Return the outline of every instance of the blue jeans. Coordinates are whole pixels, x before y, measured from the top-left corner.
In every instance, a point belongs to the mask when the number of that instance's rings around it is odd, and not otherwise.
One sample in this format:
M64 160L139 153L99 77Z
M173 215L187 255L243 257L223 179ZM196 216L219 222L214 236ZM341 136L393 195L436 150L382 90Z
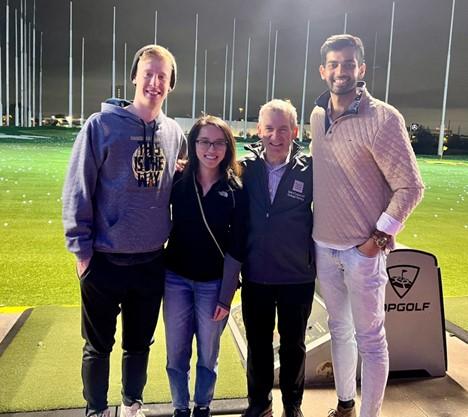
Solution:
M384 310L385 294L385 287L388 279L385 267L387 257L382 250L376 257L368 257L360 252L356 247L346 250L337 250L325 248L316 245L317 276L320 284L320 292L324 299L329 315L328 323L331 334L331 341L334 376L338 398L343 401L352 400L356 394L356 372L358 351L362 359L361 382L361 404L360 417L379 417L389 370L388 350L384 325L385 314Z
M197 341L197 359L194 401L197 406L209 406L213 397L216 380L220 338L228 318L218 322L212 319L217 304L219 291L222 279L205 282L193 281L178 275L170 271L166 271L165 290L163 309L166 336L167 364L166 368L169 380L173 405L177 409L183 409L188 408L190 399L189 388L190 360L192 353L192 343L194 334Z

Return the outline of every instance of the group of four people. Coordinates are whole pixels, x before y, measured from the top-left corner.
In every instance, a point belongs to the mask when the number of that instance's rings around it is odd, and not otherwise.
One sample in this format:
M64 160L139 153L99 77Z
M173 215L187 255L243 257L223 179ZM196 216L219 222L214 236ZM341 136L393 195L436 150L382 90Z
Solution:
M402 117L394 108L370 96L362 80L365 72L364 51L360 39L350 35L335 35L326 40L321 50L320 75L329 88L317 101L311 116L311 157L304 154L296 143L298 114L290 102L275 99L260 107L258 126L259 143L248 147L251 153L239 163L236 158L235 141L228 124L215 116L204 116L195 123L186 140L180 127L160 110L165 99L176 84L177 68L173 55L162 46L148 45L137 51L130 74L136 91L133 102L113 100L102 105L102 112L91 115L75 141L63 195L63 216L68 249L76 255L82 302L82 333L85 340L82 364L86 416L110 417L107 401L109 362L119 313L122 320L122 398L121 417L141 417L149 353L162 299L166 335L167 369L175 417L209 417L216 380L220 338L227 321L231 303L242 270L242 310L248 344L247 370L248 406L243 417L271 417L274 374L272 341L276 318L280 341L280 386L285 417L300 417L305 375L305 332L311 309L317 275L329 315L334 373L339 405L329 415L337 417L355 417L356 371L358 350L362 360L360 417L378 417L388 375L388 355L384 326L385 257L388 249L394 248L394 238L422 196L423 185ZM196 336L197 356L194 409L190 409L189 376L193 337Z

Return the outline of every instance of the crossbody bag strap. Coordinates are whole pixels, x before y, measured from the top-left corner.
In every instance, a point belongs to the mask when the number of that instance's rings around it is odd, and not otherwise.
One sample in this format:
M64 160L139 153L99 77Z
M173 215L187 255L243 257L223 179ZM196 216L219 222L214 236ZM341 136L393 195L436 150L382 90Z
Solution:
M204 211L202 205L201 200L196 182L195 175L195 173L193 173L193 182L201 214L204 223L209 233L220 253L223 259L224 259L224 254L210 227L206 219Z

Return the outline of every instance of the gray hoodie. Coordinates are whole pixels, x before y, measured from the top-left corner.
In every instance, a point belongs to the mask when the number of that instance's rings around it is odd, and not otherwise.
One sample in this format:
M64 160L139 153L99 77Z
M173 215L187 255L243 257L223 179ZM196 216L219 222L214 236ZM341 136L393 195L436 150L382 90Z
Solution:
M150 252L160 249L167 239L171 225L169 209L169 202L176 159L185 156L186 142L183 132L177 123L162 113L152 122L146 123L124 108L103 102L101 112L90 116L78 135L73 148L63 192L63 219L67 249L81 259L90 258L94 250L109 253L133 254Z

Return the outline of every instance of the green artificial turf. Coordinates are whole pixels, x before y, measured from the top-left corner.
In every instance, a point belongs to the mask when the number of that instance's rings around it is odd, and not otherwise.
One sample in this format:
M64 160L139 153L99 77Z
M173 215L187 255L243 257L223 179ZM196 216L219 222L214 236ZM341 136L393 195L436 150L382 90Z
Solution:
M78 304L77 284L73 274L73 259L64 249L64 241L61 220L61 195L64 176L75 132L71 132L64 129L32 129L26 130L30 134L23 139L7 138L1 136L12 130L12 134L24 133L24 129L18 130L2 128L0 133L0 278L2 290L0 294L0 306L58 304Z
M454 324L459 327L468 331L468 313L467 315L468 307L468 297L445 297L444 300L445 315L447 319Z
M0 312L2 307L57 304L62 305L79 303L78 285L74 272L74 258L65 251L61 219L61 190L74 136L78 130L42 128L26 129L1 128L0 134L0 281L2 290L0 294ZM438 159L421 156L418 161L427 187L423 201L409 219L404 230L399 236L399 241L408 246L435 254L441 267L444 296L468 297L468 281L464 278L468 267L467 249L468 245L468 157ZM22 134L24 139L4 138L5 134ZM243 144L238 144L239 156L243 154ZM450 320L453 313L449 310L446 317ZM468 309L460 313L468 318ZM37 139L30 136L42 136Z
M444 296L468 296L468 281L465 274L468 269L468 258L467 254L468 242L468 158L462 159L454 159L418 158L419 164L426 187L424 199L407 221L405 228L398 238L399 242L411 247L432 253L437 257L441 271L443 286Z
M83 340L80 335L80 313L78 307L43 306L35 308L17 335L0 358L0 374L3 380L0 392L0 413L9 412L84 407L80 371ZM246 396L245 372L240 361L238 352L228 328L223 335L219 363L219 375L214 398L241 398ZM170 395L165 368L165 353L163 323L160 319L155 336L155 342L151 349L148 378L144 394L145 403L170 402ZM111 375L109 393L109 404L116 405L121 403L120 386L120 360L122 352L120 346L120 326L114 350L111 356ZM192 372L195 368L196 357L192 359ZM191 379L193 393L194 375Z

